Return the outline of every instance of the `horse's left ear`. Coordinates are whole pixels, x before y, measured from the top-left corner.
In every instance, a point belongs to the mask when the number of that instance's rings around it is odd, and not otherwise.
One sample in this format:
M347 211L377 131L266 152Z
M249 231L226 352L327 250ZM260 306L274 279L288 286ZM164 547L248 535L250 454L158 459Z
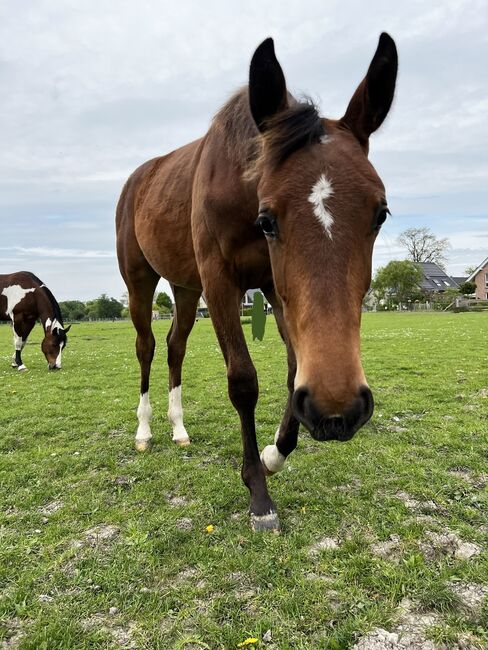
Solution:
M281 67L275 55L273 39L269 37L259 45L254 54L251 61L249 79L249 94L250 110L258 129L263 133L266 129L266 121L280 111L287 107L287 94L285 78Z
M65 334L67 334L71 328L72 326L73 325L69 325L68 327L64 329Z
M387 34L383 32L380 36L378 46L365 77L354 94L341 121L349 127L364 148L368 150L368 141L370 134L377 130L381 125L389 111L394 95L398 64L397 50L393 39Z

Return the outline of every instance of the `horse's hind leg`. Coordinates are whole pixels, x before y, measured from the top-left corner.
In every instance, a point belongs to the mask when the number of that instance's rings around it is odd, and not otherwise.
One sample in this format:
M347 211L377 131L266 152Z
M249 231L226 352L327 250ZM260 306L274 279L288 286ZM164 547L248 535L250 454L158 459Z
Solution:
M154 355L155 341L151 326L153 299L159 276L148 267L147 273L138 277L137 281L128 283L129 299L129 307L132 320L137 333L136 342L136 353L139 361L141 374L140 385L140 399L137 411L138 425L135 440L135 446L138 451L143 451L149 449L151 436L150 422L152 415L152 410L149 398L149 382L151 365Z
M175 302L174 318L167 337L169 377L169 402L168 417L172 426L172 440L183 447L191 443L183 422L183 413L181 397L181 371L186 349L187 340L195 321L195 316L200 292L173 286L173 290Z

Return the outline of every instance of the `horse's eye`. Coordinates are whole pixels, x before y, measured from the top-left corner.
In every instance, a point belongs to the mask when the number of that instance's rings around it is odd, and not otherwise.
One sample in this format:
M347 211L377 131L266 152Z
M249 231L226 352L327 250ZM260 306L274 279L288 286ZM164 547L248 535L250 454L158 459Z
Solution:
M389 210L385 205L381 206L377 213L375 220L374 227L374 231L377 232L380 230L381 226L386 220L388 215L391 214Z
M275 218L271 214L267 213L263 213L258 216L256 223L262 230L265 236L273 238L277 237L278 232L277 224Z

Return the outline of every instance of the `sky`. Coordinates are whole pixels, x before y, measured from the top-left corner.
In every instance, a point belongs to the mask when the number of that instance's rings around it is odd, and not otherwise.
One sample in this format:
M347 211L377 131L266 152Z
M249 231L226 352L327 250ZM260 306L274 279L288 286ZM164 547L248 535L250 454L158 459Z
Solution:
M104 293L119 299L126 290L118 271L114 247L114 212L120 191L129 174L144 161L174 149L204 134L215 111L247 80L249 61L259 42L271 35L291 93L311 95L324 117L339 118L370 63L380 33L385 30L395 39L400 57L395 101L384 126L370 139L370 158L386 186L391 214L376 243L373 268L406 256L397 243L397 235L407 228L425 226L451 242L446 269L453 275L463 275L466 267L479 265L488 255L488 9L486 0L409 1L301 0L192 1L134 0L2 0L0 7L0 257L0 273L30 269L48 285L59 300L95 298ZM163 281L160 290L169 290Z

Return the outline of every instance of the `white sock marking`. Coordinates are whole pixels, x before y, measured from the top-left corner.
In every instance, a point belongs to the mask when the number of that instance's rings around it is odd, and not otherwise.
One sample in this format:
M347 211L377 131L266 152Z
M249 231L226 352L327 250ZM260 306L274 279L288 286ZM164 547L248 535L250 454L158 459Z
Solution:
M7 299L7 308L6 313L13 321L13 311L16 305L20 303L23 299L27 293L34 292L36 288L29 288L27 289L23 288L19 285L13 285L6 287L2 290L2 295L5 295Z
M14 328L13 329L13 336L14 346L15 350L21 351L23 349L25 344L21 336L19 336L16 332Z
M267 445L263 450L260 457L261 461L270 472L276 473L282 470L284 466L286 458L283 454L280 453L276 445L274 444L272 445Z
M147 392L140 395L140 402L137 411L137 415L139 423L136 434L136 441L148 441L152 436L150 426L150 421L152 417L152 408L149 399L149 395Z
M181 385L180 385L173 388L169 393L169 402L168 417L173 429L172 441L179 442L189 440L189 437L183 423L183 410L182 408Z
M334 222L332 215L325 206L325 200L332 196L333 190L330 181L326 178L325 174L322 174L318 181L313 185L311 193L308 200L313 206L313 211L315 215L324 228L327 235L332 240L331 228Z

